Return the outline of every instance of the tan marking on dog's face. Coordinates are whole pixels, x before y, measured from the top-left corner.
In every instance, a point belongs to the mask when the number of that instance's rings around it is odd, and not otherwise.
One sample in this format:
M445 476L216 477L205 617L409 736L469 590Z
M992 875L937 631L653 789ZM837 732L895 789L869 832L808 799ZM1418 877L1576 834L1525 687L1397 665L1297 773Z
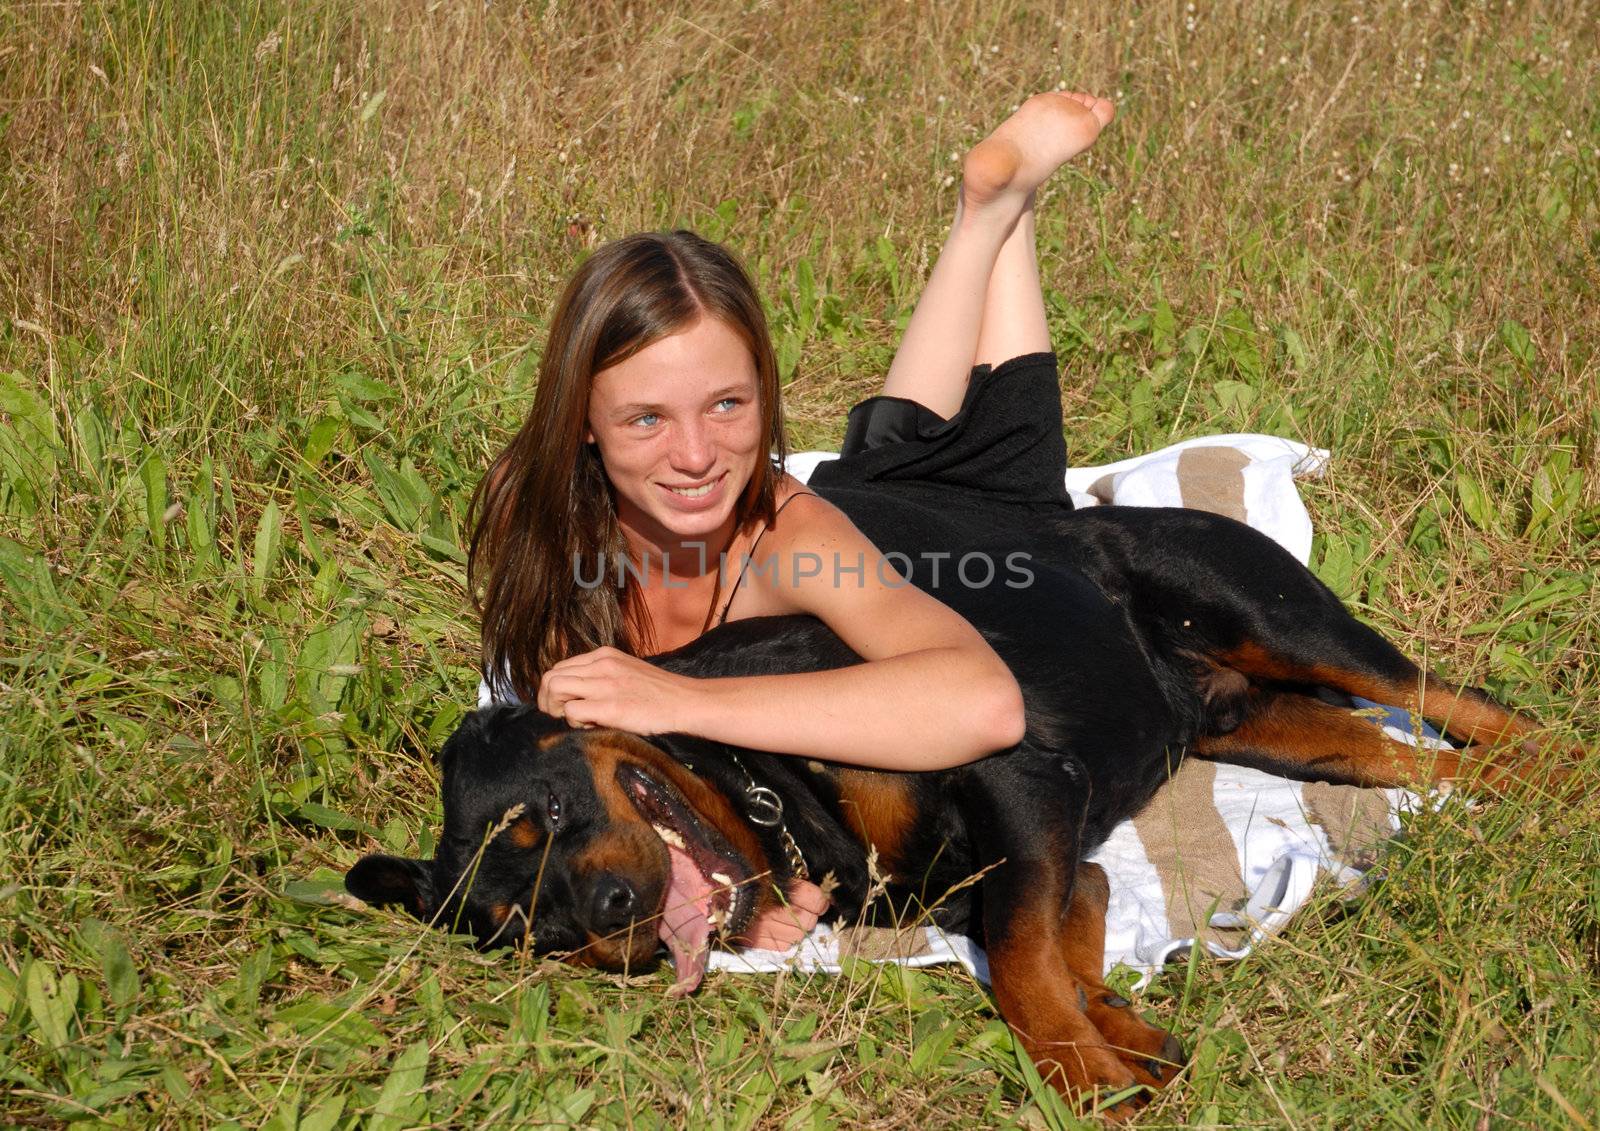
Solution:
M508 827L506 834L510 843L518 849L529 850L537 848L543 838L543 831L531 818L524 816L519 818Z
M572 867L576 872L586 875L609 873L628 877L652 867L667 867L663 862L666 850L659 837L649 826L640 821L619 824L613 823L601 834L592 838L584 850L572 858Z
M630 763L640 766L658 779L672 786L689 804L704 823L715 829L750 863L754 873L765 871L768 865L760 842L747 820L734 809L726 797L658 748L638 737L624 732L604 731L585 742L585 755L591 764L596 789L613 820L649 827L617 782L617 771L622 765Z

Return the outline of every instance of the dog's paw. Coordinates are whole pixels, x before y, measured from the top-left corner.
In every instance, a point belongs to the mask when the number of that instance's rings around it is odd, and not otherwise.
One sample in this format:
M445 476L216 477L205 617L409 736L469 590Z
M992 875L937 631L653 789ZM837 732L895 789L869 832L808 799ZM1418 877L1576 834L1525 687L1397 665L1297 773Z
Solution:
M1106 1042L1138 1082L1158 1089L1171 1082L1186 1061L1186 1053L1178 1039L1163 1029L1144 1020L1128 1000L1102 988L1090 992L1085 1014L1105 1038Z

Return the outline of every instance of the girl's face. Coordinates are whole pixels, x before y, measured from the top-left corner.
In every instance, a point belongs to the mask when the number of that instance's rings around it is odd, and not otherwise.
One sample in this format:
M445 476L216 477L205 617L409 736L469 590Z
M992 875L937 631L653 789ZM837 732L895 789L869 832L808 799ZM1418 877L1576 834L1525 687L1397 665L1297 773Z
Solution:
M736 504L765 454L761 444L762 426L755 361L737 333L715 317L704 316L683 331L657 341L622 362L594 374L586 440L597 445L606 473L616 492L619 521L632 546L640 550L676 548L685 542L705 542L707 558L714 559L734 530Z

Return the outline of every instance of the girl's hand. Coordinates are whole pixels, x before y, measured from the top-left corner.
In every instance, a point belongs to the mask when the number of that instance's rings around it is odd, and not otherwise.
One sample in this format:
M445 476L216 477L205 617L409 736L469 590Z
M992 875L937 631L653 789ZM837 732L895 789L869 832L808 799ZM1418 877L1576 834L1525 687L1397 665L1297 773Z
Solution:
M765 950L786 951L806 937L829 906L829 901L817 885L803 880L793 880L788 888L787 902L765 912L756 918L744 934L743 939L751 947Z
M548 668L541 679L537 697L538 709L578 727L610 727L645 735L683 731L687 701L695 692L696 679L665 672L642 660L611 647L606 647L568 658Z

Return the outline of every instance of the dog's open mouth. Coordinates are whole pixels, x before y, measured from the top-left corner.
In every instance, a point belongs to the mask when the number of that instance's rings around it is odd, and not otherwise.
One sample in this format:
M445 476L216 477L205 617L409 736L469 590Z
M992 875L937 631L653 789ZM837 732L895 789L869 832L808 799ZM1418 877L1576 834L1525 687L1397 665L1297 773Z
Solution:
M671 875L658 917L658 931L672 958L677 980L668 993L680 997L694 991L703 979L708 964L712 937L733 935L748 925L755 899L749 866L721 835L704 824L676 790L636 765L624 765L617 770L618 781L640 814L649 822L666 846L670 859Z

